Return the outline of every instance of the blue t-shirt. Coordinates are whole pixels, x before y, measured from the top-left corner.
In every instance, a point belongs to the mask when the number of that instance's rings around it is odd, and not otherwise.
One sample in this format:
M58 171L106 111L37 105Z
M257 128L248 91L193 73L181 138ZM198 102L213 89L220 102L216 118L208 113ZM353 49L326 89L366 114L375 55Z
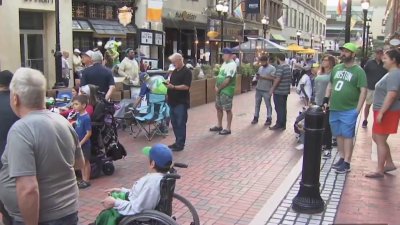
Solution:
M91 131L91 121L90 117L88 113L87 113L83 115L78 115L77 118L75 125L75 130L78 135L80 141L84 138L88 131ZM90 148L91 146L90 139L84 143L83 146L80 147L84 148Z
M148 96L151 91L147 84L146 83L143 83L142 82L140 91L139 96L141 97L145 97L145 95L147 99L148 97Z

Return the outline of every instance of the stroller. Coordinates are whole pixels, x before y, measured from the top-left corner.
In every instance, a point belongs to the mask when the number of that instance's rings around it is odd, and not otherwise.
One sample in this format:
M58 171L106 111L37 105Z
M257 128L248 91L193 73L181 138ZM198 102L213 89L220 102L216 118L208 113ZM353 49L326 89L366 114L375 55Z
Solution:
M125 148L118 140L117 127L117 123L114 117L115 109L114 104L107 101L102 97L101 100L96 104L92 118L92 135L91 139L92 147L92 158L90 159L91 167L91 178L96 178L100 176L102 171L106 175L113 175L115 168L113 162L114 161L124 158L127 154Z

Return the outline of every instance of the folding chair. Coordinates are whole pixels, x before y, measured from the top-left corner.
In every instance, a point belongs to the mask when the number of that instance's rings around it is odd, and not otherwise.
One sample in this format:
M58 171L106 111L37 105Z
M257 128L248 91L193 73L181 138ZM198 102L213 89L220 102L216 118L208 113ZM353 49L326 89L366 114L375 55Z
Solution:
M148 104L145 108L147 109L147 114L143 115L135 115L134 117L137 123L138 131L136 134L135 139L143 131L148 141L151 141L155 134L158 133L162 134L160 128L163 122L169 115L169 108L166 102L166 96L157 94L149 94ZM138 110L143 110L143 108L139 108Z

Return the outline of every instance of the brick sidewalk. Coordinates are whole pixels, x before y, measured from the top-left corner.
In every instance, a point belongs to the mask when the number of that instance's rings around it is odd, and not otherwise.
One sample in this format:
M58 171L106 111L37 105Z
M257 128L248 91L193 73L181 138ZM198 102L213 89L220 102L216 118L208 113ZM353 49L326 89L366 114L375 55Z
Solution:
M231 225L236 224L248 224L267 200L274 192L301 156L301 152L294 149L296 143L292 126L300 108L298 97L294 94L290 95L288 102L288 117L287 130L283 132L274 132L267 129L263 126L265 111L263 107L259 125L249 125L253 117L254 103L254 91L234 97L234 116L232 128L233 133L229 136L221 136L208 132L209 127L215 125L216 115L213 103L193 108L189 112L187 146L183 152L175 153L175 161L188 163L190 167L179 171L183 178L177 182L176 191L189 199L196 208L200 216L201 224ZM102 177L92 181L92 188L80 191L80 223L85 225L92 222L101 209L100 201L105 197L104 189L123 186L130 188L133 182L145 174L148 166L148 160L139 152L142 147L158 142L169 144L173 142L174 138L173 134L164 139L156 138L151 142L147 142L144 137L140 136L135 140L125 132L121 132L120 140L128 150L128 157L124 160L116 161L116 173L110 177ZM273 118L275 122L276 116L274 111Z
M370 224L374 223L396 225L400 224L400 188L399 170L392 172L381 179L369 179L364 177L364 174L374 170L376 166L376 161L371 160L371 151L373 143L371 135L372 119L370 119L370 125L368 129L364 129L360 128L358 133L352 161L352 170L347 176L344 189L339 207L338 213L335 222L338 223L347 223ZM400 139L399 135L392 135L389 139L389 144L391 148L392 155L396 165L400 167L400 154L399 149Z

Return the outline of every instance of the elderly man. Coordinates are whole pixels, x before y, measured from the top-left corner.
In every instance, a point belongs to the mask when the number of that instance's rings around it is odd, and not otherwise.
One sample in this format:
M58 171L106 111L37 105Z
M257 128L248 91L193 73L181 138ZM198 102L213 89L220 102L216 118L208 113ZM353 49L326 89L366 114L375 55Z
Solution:
M11 107L15 114L21 119L14 124L9 131L6 148L2 158L3 167L0 171L0 198L13 220L13 225L71 224L76 225L78 221L78 190L74 168L81 168L84 163L83 156L78 137L73 128L65 118L58 114L45 110L46 80L40 71L27 68L22 68L17 70L10 84L10 95Z
M370 108L373 102L373 99L375 87L376 83L388 72L383 66L382 58L383 54L383 50L381 48L377 48L375 51L375 58L368 61L367 62L364 67L364 70L366 74L367 80L367 91L366 104L364 110L364 120L362 124L362 128L366 128L368 124L368 120Z
M5 149L7 139L7 135L12 125L19 119L12 110L10 104L10 95L9 86L13 75L10 71L6 70L0 72L0 105L3 107L0 107L0 157L2 156ZM3 203L0 201L0 212L2 215L4 225L11 225L12 222L10 217L4 207ZM0 169L2 165L0 162Z
M84 58L82 60L85 64L86 68L82 71L81 86L84 86L90 84L95 85L99 87L99 91L105 94L105 100L109 100L115 88L115 82L111 70L107 68L102 65L103 58L100 52L94 52L89 50L81 56Z
M233 59L233 54L231 49L225 48L223 51L223 58L224 62L221 67L218 74L216 83L215 87L216 95L216 107L217 113L218 125L211 128L210 129L211 132L219 132L220 135L227 135L231 134L231 126L233 114L232 113L232 103L235 90L236 82L236 75L237 65ZM222 127L223 111L226 111L227 117L227 125L225 130Z
M130 80L130 83L134 84L132 85L138 86L140 85L139 76L139 67L137 62L135 59L135 54L133 48L129 48L125 50L126 56L119 65L118 74L121 76L125 77Z
M186 140L186 124L188 119L188 115L187 111L190 105L190 95L189 90L191 85L192 79L192 73L189 69L185 67L184 63L184 59L181 54L175 53L169 57L169 59L175 68L171 75L169 83L166 85L168 89L168 103L170 107L170 116L173 129L176 138L175 143L169 146L173 151L182 151L184 148Z

